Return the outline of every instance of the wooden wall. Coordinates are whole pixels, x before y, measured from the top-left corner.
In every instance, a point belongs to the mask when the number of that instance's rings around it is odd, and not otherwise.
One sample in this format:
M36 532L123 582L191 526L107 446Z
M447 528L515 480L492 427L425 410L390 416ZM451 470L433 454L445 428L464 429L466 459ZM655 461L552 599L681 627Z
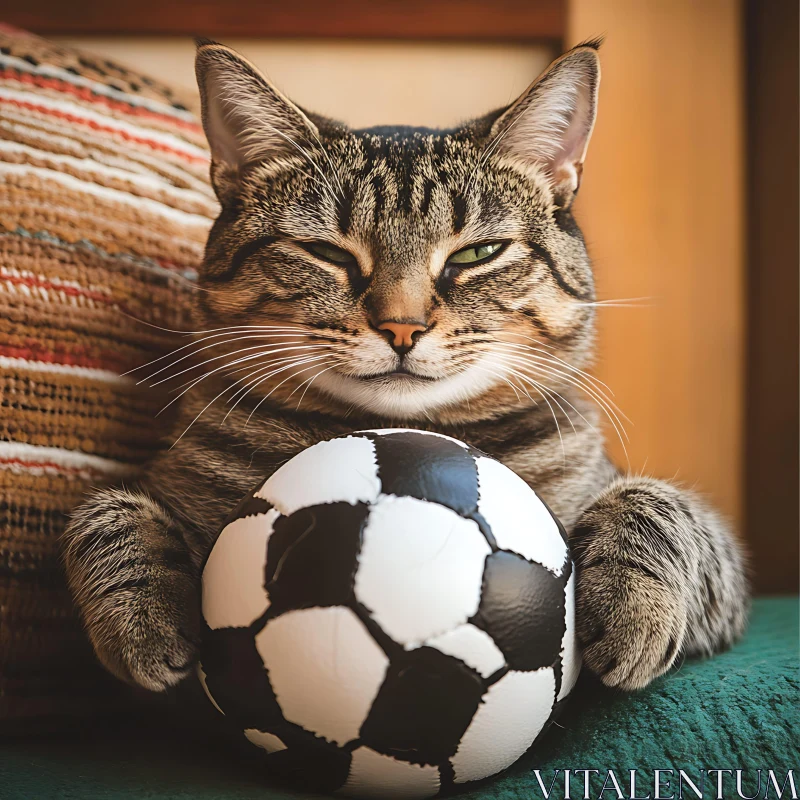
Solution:
M747 7L748 79L748 221L749 225L748 318L748 382L746 426L746 527L752 544L754 572L761 591L797 591L798 583L798 300L798 219L800 212L798 201L798 0L749 0Z
M743 72L740 4L734 0L571 0L568 21L568 45L599 34L607 34L601 55L603 73L598 122L588 155L577 211L597 267L599 294L604 299L647 297L641 308L599 308L600 356L596 372L615 391L617 403L631 419L629 451L631 469L681 481L702 491L739 526L743 512L744 205ZM618 463L626 463L620 445L611 441Z
M156 35L225 37L391 39L553 41L563 37L566 12L566 0L169 0L138 0L134 2L109 2L105 0L26 0L2 9L3 21L43 34L96 35Z
M503 106L526 88L533 76L541 72L558 53L558 46L548 42L391 40L266 38L225 37L223 41L250 59L294 101L305 108L338 119L356 128L382 124L403 124L450 127L483 111ZM195 93L194 44L189 36L54 36L56 41L87 50L125 64L136 64L137 68L150 75L168 75L170 83Z

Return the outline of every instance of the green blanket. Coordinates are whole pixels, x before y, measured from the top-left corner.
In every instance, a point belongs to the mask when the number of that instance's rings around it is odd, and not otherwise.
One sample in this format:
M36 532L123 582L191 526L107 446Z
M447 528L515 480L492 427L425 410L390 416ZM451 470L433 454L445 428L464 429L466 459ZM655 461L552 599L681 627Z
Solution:
M609 770L621 787L623 797L630 797L630 770L637 770L637 795L642 798L653 791L653 770L674 770L661 774L661 797L678 796L679 769L699 787L705 777L704 798L717 797L717 779L722 778L723 797L737 797L735 775L703 774L703 770L743 770L743 795L755 795L758 769L762 769L761 799L769 783L769 797L776 796L768 774L770 768L782 787L789 769L795 770L795 784L800 791L800 655L798 647L798 599L772 598L755 601L750 629L744 640L732 650L707 661L688 661L641 693L625 695L603 689L589 675L582 675L568 709L542 742L503 777L470 790L461 797L531 800L544 797L535 769L547 790L556 775L552 797L564 798L564 769L571 769L571 798L584 797L584 774L573 771L589 769L590 796L607 798L618 798ZM305 797L267 784L251 765L197 736L160 733L118 725L116 730L81 730L68 739L40 739L0 743L0 796L6 800L143 800L206 800L280 799ZM684 784L684 798L697 796ZM791 797L788 783L784 797Z

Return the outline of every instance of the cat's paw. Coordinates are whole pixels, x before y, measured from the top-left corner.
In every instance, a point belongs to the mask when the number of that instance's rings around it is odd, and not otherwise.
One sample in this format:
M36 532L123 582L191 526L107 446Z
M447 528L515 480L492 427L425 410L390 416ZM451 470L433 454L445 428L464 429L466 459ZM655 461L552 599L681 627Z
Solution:
M85 618L87 629L99 659L107 669L121 679L153 691L163 691L180 682L189 675L198 657L200 630L199 602L193 599L197 593L187 576L173 576L169 587L140 586L118 589L106 602L102 601L93 606Z
M686 630L686 608L681 596L662 581L631 566L603 562L578 571L576 587L576 624L578 637L583 649L583 663L599 676L606 685L627 690L641 689L670 668L681 650Z
M67 579L91 641L102 664L117 677L154 691L162 691L187 677L196 658L201 627L199 578L181 532L165 509L143 492L105 488L74 512L62 542Z

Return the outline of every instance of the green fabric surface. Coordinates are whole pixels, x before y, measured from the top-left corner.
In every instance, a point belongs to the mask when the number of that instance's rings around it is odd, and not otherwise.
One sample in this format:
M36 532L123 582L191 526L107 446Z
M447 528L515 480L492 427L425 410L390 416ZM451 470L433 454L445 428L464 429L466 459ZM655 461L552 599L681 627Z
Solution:
M760 797L764 797L768 769L773 769L781 782L792 768L800 790L800 647L798 637L798 599L793 597L761 599L754 602L750 628L744 640L730 651L705 661L688 661L644 691L630 696L606 690L584 673L563 716L540 743L505 775L460 794L465 799L529 800L544 797L533 770L538 768L547 787L558 769L553 797L564 797L563 769L598 769L602 774L591 778L590 797L598 797L608 770L613 768L627 798L630 769L640 770L639 796L652 792L652 771L674 769L672 790L662 790L665 797L677 789L677 770L682 769L696 782L702 769L744 769L744 795L756 792L756 769L765 770ZM69 737L0 742L0 798L7 800L141 800L148 797L154 800L231 800L308 798L312 796L272 786L249 759L242 758L216 740L203 739L197 731L178 734L159 725L94 729L91 722L80 722L82 728ZM572 776L572 798L583 798L583 776ZM733 778L724 778L723 797L737 797ZM704 797L716 797L715 777L707 780ZM609 783L603 798L617 798Z

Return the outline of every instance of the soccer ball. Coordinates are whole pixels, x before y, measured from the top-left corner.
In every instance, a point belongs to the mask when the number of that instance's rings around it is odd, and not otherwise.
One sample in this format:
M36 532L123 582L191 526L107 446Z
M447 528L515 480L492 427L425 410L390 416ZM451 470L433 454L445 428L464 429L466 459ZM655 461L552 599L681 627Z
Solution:
M245 498L226 523L204 567L202 611L206 626L199 675L209 699L265 753L267 764L278 773L312 778L315 789L358 796L422 798L500 772L518 759L540 735L574 685L580 665L574 626L574 576L563 527L545 505L515 472L464 443L442 435L409 430L363 431L320 443L295 456Z

